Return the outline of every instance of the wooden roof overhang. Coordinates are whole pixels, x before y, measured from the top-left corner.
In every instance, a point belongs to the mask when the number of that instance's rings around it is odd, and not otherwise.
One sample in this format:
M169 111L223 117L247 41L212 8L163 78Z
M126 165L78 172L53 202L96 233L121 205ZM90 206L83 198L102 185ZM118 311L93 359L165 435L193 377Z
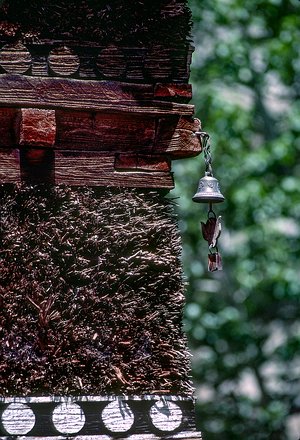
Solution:
M187 103L192 96L191 87L187 82L191 50L164 49L159 47L155 49L128 48L112 46L104 47L54 41L25 45L19 42L4 44L0 51L0 183L15 183L23 181L34 183L46 182L56 184L102 186L152 187L169 189L173 188L171 160L197 155L201 150L200 140L195 134L200 128L200 121L193 119L194 107Z

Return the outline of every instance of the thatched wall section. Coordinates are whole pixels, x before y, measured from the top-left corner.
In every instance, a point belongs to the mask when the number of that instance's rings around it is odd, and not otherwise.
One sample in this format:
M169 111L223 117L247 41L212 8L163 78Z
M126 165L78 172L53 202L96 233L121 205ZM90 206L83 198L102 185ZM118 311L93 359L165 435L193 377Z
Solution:
M25 0L2 0L0 8L0 34L10 37L23 36L31 37L35 39L56 38L83 40L88 41L93 40L105 45L115 43L125 45L145 46L157 44L176 46L184 44L191 27L191 14L186 0L143 0L139 1L133 0L128 1L110 0L60 0L33 0L29 2Z
M1 185L0 190L0 280L0 395L80 394L119 393L135 394L152 393L190 395L188 371L189 360L181 327L184 286L180 261L181 246L174 210L174 202L156 191L128 189L105 189Z

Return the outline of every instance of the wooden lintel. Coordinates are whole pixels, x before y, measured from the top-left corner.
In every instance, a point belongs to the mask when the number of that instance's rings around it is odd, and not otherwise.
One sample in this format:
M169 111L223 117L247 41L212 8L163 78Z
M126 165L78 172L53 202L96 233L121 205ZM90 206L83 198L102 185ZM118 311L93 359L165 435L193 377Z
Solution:
M84 81L73 79L41 78L10 74L0 75L0 107L14 106L40 108L87 110L107 112L121 112L156 115L193 115L194 109L193 105L177 103L155 100L153 86L148 84L136 84L107 81Z
M154 143L155 133L155 120L152 116L123 113L113 113L91 112L84 111L78 112L73 111L57 110L56 113L57 129L56 148L60 149L79 150L123 152L142 150L146 152L151 152Z
M153 171L170 171L171 167L171 163L169 159L161 155L139 154L116 154L115 169L118 170L128 170Z
M119 171L115 170L115 155L101 155L97 153L86 153L80 155L77 153L57 151L55 154L55 184L64 184L76 186L86 185L91 186L109 186L155 188L161 188L172 189L174 185L172 174L168 171L155 171L151 172L135 170L135 171L127 170Z
M54 184L64 184L74 186L80 186L84 185L93 186L109 186L172 189L174 186L173 177L167 160L154 158L143 158L138 155L135 170L129 167L120 169L116 166L116 157L114 153L84 152L66 151L43 148L21 148L20 150L12 149L0 149L0 184L5 183L14 183L25 182L31 184L41 183Z
M155 98L159 98L174 99L182 98L189 101L192 97L192 86L189 84L179 84L173 83L169 84L159 83L155 85L154 94Z
M10 108L0 108L0 148L14 148L17 144L36 148L47 147L63 150L92 151L118 153L160 154L167 156L171 159L176 159L194 156L201 151L200 139L194 134L201 129L200 121L189 116L169 116L156 118L152 115L125 113L112 113L85 111L54 110L36 109L21 109L22 122L20 131L19 110Z

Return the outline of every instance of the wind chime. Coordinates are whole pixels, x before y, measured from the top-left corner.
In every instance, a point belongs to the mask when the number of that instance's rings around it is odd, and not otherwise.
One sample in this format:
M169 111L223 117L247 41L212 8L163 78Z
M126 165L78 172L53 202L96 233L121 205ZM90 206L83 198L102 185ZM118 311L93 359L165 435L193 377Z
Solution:
M221 256L218 250L218 242L221 232L221 216L217 217L213 209L213 204L223 202L225 198L220 191L218 180L213 176L212 167L212 159L210 145L210 137L208 133L204 132L197 132L196 134L200 137L203 149L205 164L205 176L200 179L199 182L197 191L192 200L198 203L207 203L208 205L207 223L201 222L201 225L203 237L208 243L209 252L208 257L208 270L211 272L219 270L222 270L222 261Z

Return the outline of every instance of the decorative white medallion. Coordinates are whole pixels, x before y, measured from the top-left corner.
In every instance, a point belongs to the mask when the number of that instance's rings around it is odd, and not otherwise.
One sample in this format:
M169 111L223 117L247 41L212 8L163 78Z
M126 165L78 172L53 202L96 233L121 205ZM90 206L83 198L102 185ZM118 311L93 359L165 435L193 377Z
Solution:
M119 400L110 403L106 406L102 412L102 419L104 424L110 431L115 432L125 432L129 430L132 426L134 422L134 415L129 406L126 402Z
M76 73L80 66L80 60L77 54L71 49L65 46L64 46L53 49L48 56L48 61L49 65L54 73L66 77Z
M152 420L153 425L157 428L162 431L172 431L176 429L181 425L182 421L182 412L179 406L169 401L162 399L154 404L151 408L150 412L150 416Z
M24 435L29 433L33 428L35 424L35 416L33 412L27 405L20 403L12 403L3 411L1 419L2 424L7 433L11 435Z
M85 416L83 411L80 406L74 403L69 402L65 402L57 406L54 410L52 415L52 419L54 426L60 433L67 434L73 434L77 433L84 427L85 421Z
M22 74L26 73L31 66L32 62L31 56L27 48L21 43L16 43L14 44L8 44L2 47L0 51L0 64L3 69L8 73L15 74Z

